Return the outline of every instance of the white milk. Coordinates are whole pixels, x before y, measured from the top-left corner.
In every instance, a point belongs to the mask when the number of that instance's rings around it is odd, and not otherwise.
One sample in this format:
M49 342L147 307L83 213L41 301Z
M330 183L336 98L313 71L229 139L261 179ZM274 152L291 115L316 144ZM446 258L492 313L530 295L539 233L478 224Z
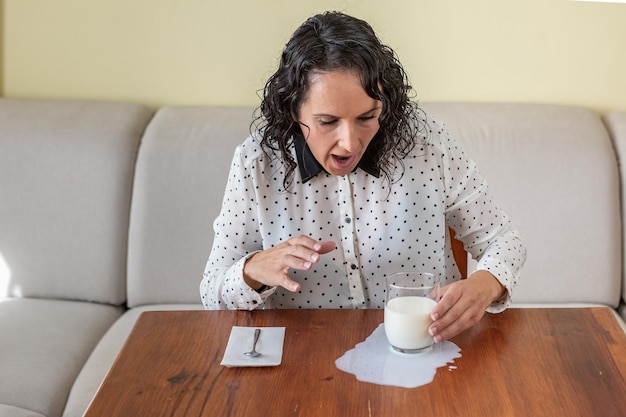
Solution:
M436 302L430 298L417 296L406 296L390 299L385 307L384 314L384 325L385 333L391 345L401 349L418 349L427 347L433 344L433 340L428 331L428 327L432 322L430 314Z
M357 380L371 383L409 388L415 388L432 382L439 368L448 365L448 371L456 370L456 366L451 366L447 364L454 363L454 359L461 357L461 349L452 342L446 341L434 345L430 351L416 355L399 354L390 348L384 330L384 325L380 324L371 335L336 360L336 367L342 371L355 375Z

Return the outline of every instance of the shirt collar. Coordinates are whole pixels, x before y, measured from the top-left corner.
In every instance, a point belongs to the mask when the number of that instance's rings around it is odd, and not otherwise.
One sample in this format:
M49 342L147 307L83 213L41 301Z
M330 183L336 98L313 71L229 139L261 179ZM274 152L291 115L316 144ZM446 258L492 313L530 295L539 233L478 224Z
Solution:
M294 142L298 165L300 172L303 184L311 179L324 170L321 164L315 158L302 135L296 135ZM367 147L361 159L356 167L361 169L377 178L380 176L380 169L377 164L375 155L372 146Z

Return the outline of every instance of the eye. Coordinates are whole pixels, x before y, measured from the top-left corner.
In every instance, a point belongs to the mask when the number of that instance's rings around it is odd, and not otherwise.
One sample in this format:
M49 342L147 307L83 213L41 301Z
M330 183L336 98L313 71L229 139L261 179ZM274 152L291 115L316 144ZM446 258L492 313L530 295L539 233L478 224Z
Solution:
M329 126L334 124L338 121L336 119L330 120L326 120L320 119L319 122L320 125L323 126Z
M372 120L373 119L377 116L373 115L369 115L371 116L365 116L359 117L359 120L364 121Z

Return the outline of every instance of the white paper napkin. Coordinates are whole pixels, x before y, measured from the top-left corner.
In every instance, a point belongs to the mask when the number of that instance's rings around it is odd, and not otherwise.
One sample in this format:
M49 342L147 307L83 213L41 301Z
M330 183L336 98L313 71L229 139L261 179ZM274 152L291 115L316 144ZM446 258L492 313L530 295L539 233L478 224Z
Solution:
M233 326L229 338L221 365L228 367L263 367L280 365L282 358L283 347L285 331L285 327L249 327ZM261 356L254 358L248 356L243 353L252 350L254 331L256 328L260 328L261 332L256 346L256 350L261 353Z

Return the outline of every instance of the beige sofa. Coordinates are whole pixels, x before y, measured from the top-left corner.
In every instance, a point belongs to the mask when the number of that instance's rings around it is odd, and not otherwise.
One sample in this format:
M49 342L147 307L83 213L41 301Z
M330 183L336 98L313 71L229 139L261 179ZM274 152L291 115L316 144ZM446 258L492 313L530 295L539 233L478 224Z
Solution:
M99 102L0 99L0 290L7 293L0 301L0 417L81 417L140 313L147 310L200 309L199 284L212 241L212 221L218 213L233 148L247 136L252 108L166 107L154 111L141 105ZM619 161L626 152L626 113L611 113L602 118L588 109L553 105L426 103L422 107L442 119L482 169L500 202L521 231L529 249L528 261L513 300L517 306L609 306L626 318L623 270L623 227Z

